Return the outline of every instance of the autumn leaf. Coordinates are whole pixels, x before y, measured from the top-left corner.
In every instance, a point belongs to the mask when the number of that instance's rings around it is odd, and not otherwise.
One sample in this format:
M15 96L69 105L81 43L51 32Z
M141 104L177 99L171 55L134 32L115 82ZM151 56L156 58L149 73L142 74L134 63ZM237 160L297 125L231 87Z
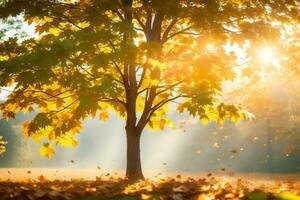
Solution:
M213 147L218 148L220 147L218 142L215 142L213 145Z
M237 152L237 151L238 150L234 149L230 151L234 154L238 153Z
M107 121L109 117L109 116L108 112L104 111L102 111L101 113L100 111L99 119L103 121Z
M159 126L160 130L164 130L166 124L166 120L164 119L160 119L159 122Z
M39 175L41 176L38 176L38 180L42 183L46 181L45 177L43 175Z
M46 143L41 147L40 151L40 155L47 157L49 160L53 154L54 155L55 152L54 149L51 144L47 143Z
M200 149L195 152L200 155L201 153L202 155L202 149L201 151Z
M177 110L180 112L178 113L182 113L184 110L184 105L183 104L179 104L177 107Z

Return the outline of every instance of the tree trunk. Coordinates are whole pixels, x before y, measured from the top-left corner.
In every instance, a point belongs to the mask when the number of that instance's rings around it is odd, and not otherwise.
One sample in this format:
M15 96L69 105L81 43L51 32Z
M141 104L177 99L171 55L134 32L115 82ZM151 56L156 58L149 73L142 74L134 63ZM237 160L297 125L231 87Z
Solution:
M142 172L140 154L140 141L141 133L136 130L136 128L132 128L130 129L126 129L127 141L127 159L126 176L129 180L134 182L135 181L139 180L144 179L143 173Z

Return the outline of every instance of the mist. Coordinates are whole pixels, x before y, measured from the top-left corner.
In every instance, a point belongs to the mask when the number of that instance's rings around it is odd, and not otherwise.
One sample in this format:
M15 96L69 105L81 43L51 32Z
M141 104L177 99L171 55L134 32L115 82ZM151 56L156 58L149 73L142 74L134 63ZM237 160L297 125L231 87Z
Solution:
M267 129L267 125L256 119L254 122L239 121L236 125L231 122L227 122L222 126L213 123L206 126L202 125L200 121L185 114L178 118L174 109L170 115L177 126L176 130L167 129L163 131L151 131L146 129L142 136L141 145L141 153L142 165L145 170L168 172L189 172L193 173L225 170L229 172L265 172L286 173L299 172L300 168L299 144L300 142L298 134L292 134L286 139L277 140L270 139ZM20 167L59 168L96 168L98 165L105 169L112 170L123 170L126 165L126 140L123 121L112 114L110 120L106 122L102 122L97 119L89 119L83 123L83 131L78 135L79 145L75 148L64 148L56 145L55 154L50 160L39 155L39 149L42 144L22 136L22 125L24 120L31 119L35 114L18 114L16 119L7 122L2 120L0 123L0 132L8 142L7 147L7 151L0 159L0 167ZM291 140L297 145L291 149L287 148L291 145Z

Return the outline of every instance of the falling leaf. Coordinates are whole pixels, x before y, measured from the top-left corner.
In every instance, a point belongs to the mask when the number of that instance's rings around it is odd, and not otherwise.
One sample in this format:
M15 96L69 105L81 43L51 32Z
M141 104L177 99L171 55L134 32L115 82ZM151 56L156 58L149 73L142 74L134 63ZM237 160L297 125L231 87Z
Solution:
M201 153L202 155L202 149L201 151L200 149L195 152L200 155Z
M221 171L224 172L226 171L226 168L221 168Z
M220 147L218 143L219 142L215 142L213 145L213 147L218 148Z
M27 174L31 174L31 171L29 170L28 169Z
M102 111L101 113L100 111L99 119L103 121L107 121L109 117L109 116L108 112L104 111Z
M160 119L159 122L159 126L160 130L164 130L165 124L166 124L166 120L164 119Z
M51 158L51 157L55 152L53 147L49 143L45 143L41 148L40 151L40 155L45 156L49 159Z
M238 153L237 152L236 148L235 150L234 148L231 152L234 154Z
M75 163L75 161L74 160L70 160L71 163Z

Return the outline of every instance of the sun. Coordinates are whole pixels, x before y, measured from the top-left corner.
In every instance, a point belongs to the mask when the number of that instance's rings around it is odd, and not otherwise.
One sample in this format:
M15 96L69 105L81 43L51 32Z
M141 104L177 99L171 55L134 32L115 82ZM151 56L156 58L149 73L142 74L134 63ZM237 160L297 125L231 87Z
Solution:
M262 62L267 63L272 63L274 61L275 57L275 53L273 48L269 47L265 47L261 49L258 52L259 57Z

